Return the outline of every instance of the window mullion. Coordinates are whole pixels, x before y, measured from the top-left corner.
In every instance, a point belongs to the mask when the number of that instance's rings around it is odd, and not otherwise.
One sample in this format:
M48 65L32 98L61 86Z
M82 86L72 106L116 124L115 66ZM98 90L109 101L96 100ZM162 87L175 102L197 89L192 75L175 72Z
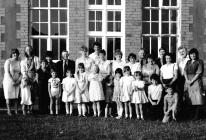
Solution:
M51 15L50 2L52 0L48 0L48 33L47 46L47 50L51 50L50 51L52 50L51 43Z

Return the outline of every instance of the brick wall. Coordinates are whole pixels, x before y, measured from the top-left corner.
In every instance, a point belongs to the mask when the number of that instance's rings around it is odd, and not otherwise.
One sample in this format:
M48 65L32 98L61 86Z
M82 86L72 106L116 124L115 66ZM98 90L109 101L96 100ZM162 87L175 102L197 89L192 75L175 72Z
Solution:
M138 49L141 47L141 37L142 29L141 25L142 17L142 0L126 0L126 21L125 28L126 33L125 42L125 49L126 53L125 55L127 60L127 56L132 52L137 54Z
M69 0L69 38L70 54L71 58L75 60L75 59L79 57L79 49L83 44L87 45L85 43L86 41L85 34L86 28L85 30L86 25L85 10L86 12L85 5L85 0Z

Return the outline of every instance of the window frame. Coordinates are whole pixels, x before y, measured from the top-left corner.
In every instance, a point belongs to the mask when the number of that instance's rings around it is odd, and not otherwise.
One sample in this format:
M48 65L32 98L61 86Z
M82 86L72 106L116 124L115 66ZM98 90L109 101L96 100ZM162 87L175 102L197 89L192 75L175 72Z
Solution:
M86 3L86 10L85 14L86 18L86 44L90 45L89 44L89 37L95 37L93 38L100 37L102 38L102 49L104 49L107 53L107 38L111 37L114 38L121 38L121 50L123 54L122 60L123 59L124 61L125 57L125 20L126 22L125 18L126 4L125 0L121 0L121 5L109 5L107 4L107 0L102 0L102 5L89 5L89 0L86 0L85 5ZM121 32L111 32L107 31L107 12L110 11L120 11L121 13ZM89 11L93 11L92 10L102 11L102 31L94 32L96 31L89 31ZM89 46L88 47L89 49Z
M69 1L67 1L67 5L66 7L51 7L51 1L53 0L48 0L48 7L40 7L40 1L42 0L38 0L39 2L39 6L37 7L32 7L31 2L32 4L31 0L29 0L29 14L30 18L29 29L30 30L29 37L30 42L31 46L33 43L33 39L47 39L47 51L52 51L52 39L66 39L66 50L69 51ZM51 10L66 10L67 12L67 20L66 22L62 22L58 19L58 22L53 22L59 24L63 23L67 24L67 34L65 35L51 35L51 23L52 25L51 16ZM32 14L31 14L33 10L47 10L48 12L48 19L47 23L48 27L48 35L32 35L32 24L35 23L45 23L40 21L41 17L40 11L39 13L39 17L38 21L40 22L33 22L32 19ZM38 56L39 54L40 59L42 59L41 56L40 47L39 49ZM61 58L61 54L58 54L58 60L60 60ZM58 2L58 6L60 5L59 0ZM59 11L58 13L58 17L59 19ZM39 42L39 48L40 46L40 40ZM59 27L58 30L59 31L60 31ZM57 60L53 60L56 61L58 61Z
M150 23L150 33L148 34L143 34L142 32L142 38L141 36L142 43L142 47L144 47L143 40L144 37L149 37L150 39L149 45L150 49L150 54L152 51L152 43L151 38L153 37L157 37L158 41L158 57L159 55L159 50L162 46L162 37L169 37L169 52L171 52L171 37L176 37L176 49L181 46L181 0L177 0L177 5L175 6L164 6L163 4L163 0L159 0L159 6L157 7L151 7L151 1L153 0L150 0L150 4L149 7L143 7L142 5L142 13L144 9L146 9L150 11L149 13L150 17L149 21L143 21L142 19L142 23L146 22ZM158 10L158 15L159 17L158 21L154 21L160 25L157 27L159 27L158 34L152 34L151 27L152 26L151 23L153 23L152 18L151 10ZM175 10L177 15L176 17L176 21L171 21L171 19L170 19L167 21L162 21L162 10L169 10L169 19L171 15L171 10ZM162 34L162 23L169 23L169 33L167 34ZM176 34L171 34L171 23L176 23ZM176 58L177 56L177 50L176 53ZM170 0L170 4L171 4L171 0ZM143 29L143 26L142 27Z

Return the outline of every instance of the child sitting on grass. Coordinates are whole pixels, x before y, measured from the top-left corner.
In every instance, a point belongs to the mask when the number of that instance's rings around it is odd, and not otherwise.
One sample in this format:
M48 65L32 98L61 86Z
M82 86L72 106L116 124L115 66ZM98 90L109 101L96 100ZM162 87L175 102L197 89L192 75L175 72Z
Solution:
M164 117L162 121L164 123L166 123L170 121L170 120L172 116L172 119L176 121L177 110L178 100L178 94L175 92L174 91L171 86L166 86L166 93L167 93L164 97Z
M55 114L53 112L53 103L55 100L55 106L56 114L60 113L58 112L59 100L61 93L61 89L60 80L61 79L57 78L57 74L55 70L51 70L51 74L52 76L48 81L48 88L50 99L50 113L51 115Z

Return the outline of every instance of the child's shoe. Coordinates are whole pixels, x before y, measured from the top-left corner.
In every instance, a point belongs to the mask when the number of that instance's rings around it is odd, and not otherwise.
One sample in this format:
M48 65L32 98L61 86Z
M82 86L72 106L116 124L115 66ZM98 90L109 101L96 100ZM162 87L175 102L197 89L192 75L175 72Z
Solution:
M123 117L121 116L117 116L116 119L121 119Z

